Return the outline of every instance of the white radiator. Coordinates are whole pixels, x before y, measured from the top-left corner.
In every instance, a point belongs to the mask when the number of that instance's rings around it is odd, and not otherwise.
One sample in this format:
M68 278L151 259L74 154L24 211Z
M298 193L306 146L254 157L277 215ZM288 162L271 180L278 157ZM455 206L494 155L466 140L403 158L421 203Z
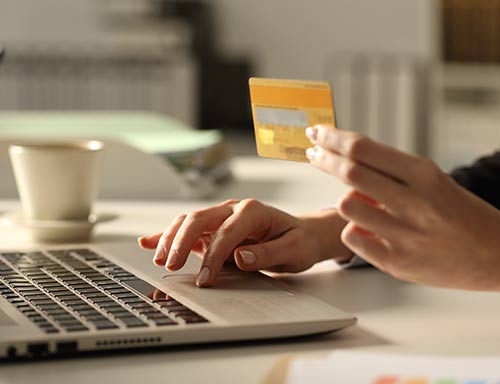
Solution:
M196 67L189 58L178 55L173 59L166 54L148 52L130 55L115 53L86 54L81 52L45 51L38 50L33 52L27 51L13 53L8 51L4 62L0 67L0 110L136 110L158 112L172 116L192 125L196 125Z
M337 115L337 125L342 128L362 133L378 141L412 153L427 154L427 130L429 114L429 108L426 66L412 58L377 55L364 56L346 55L333 57L328 60L326 68L326 77L333 85L335 104Z

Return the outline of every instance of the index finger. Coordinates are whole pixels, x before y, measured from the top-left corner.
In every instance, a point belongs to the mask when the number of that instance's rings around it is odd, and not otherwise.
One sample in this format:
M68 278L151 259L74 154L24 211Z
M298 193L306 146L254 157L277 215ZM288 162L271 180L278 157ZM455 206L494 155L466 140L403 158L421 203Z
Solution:
M355 132L341 130L329 125L316 125L313 127L308 128L308 135L313 143L332 151L359 162L375 170L390 176L407 184L411 184L412 171L420 161L420 157L405 153L385 145L377 143L367 137Z
M190 213L177 230L173 233L167 235L173 238L169 246L164 252L168 254L166 266L169 270L175 271L179 269L184 265L191 250L198 240L205 234L217 230L228 217L232 214L233 210L234 201L227 201L218 205Z
M230 216L217 231L203 259L197 282L198 286L203 287L212 285L223 266L224 262L243 241L248 240L264 241L268 239L276 237L292 229L293 225L287 224L286 214L278 210L269 211L265 205L253 199L246 199L241 202L235 207L233 215ZM279 230L279 234L272 231L271 223L280 223L276 229Z

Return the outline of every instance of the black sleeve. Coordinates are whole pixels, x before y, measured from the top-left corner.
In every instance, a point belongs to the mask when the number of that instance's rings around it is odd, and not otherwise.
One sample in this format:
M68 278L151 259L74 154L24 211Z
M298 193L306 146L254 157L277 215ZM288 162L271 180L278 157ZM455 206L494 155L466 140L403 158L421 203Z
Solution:
M451 175L456 182L468 190L494 206L498 209L500 209L500 151L496 151L493 155L486 157L480 159L470 166L459 168L452 171Z

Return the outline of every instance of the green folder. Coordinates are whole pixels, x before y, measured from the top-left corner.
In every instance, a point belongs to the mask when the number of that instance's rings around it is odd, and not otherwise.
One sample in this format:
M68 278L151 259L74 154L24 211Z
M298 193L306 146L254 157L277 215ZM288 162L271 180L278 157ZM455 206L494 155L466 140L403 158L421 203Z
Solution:
M147 153L166 155L198 151L221 143L223 139L222 134L216 130L196 130L178 120L159 114L139 112L35 112L0 112L0 137L59 139L84 138L99 139L116 139L135 147Z

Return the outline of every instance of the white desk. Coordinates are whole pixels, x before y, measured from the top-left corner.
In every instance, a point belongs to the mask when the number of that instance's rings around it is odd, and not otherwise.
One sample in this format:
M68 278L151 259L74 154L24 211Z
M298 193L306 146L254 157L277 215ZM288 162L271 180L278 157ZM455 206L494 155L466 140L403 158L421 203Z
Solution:
M373 269L338 271L329 261L299 275L282 275L281 279L308 293L358 316L358 325L333 334L289 340L168 348L152 351L30 363L0 365L0 383L102 383L147 383L151 382L180 383L258 383L264 378L278 356L293 354L320 354L339 348L385 352L489 355L500 354L500 295L496 293L482 293L430 288L397 281ZM251 196L295 213L310 211L333 202L345 188L333 179L305 165L251 158L235 159L234 166L237 180L223 191L214 201L231 197L242 198ZM131 237L160 230L176 215L212 203L206 202L99 202L97 211L119 213L119 219L97 228L95 241L100 242ZM19 242L16 232L0 230L0 243L4 245ZM16 209L18 204L12 201L0 201L0 211Z

